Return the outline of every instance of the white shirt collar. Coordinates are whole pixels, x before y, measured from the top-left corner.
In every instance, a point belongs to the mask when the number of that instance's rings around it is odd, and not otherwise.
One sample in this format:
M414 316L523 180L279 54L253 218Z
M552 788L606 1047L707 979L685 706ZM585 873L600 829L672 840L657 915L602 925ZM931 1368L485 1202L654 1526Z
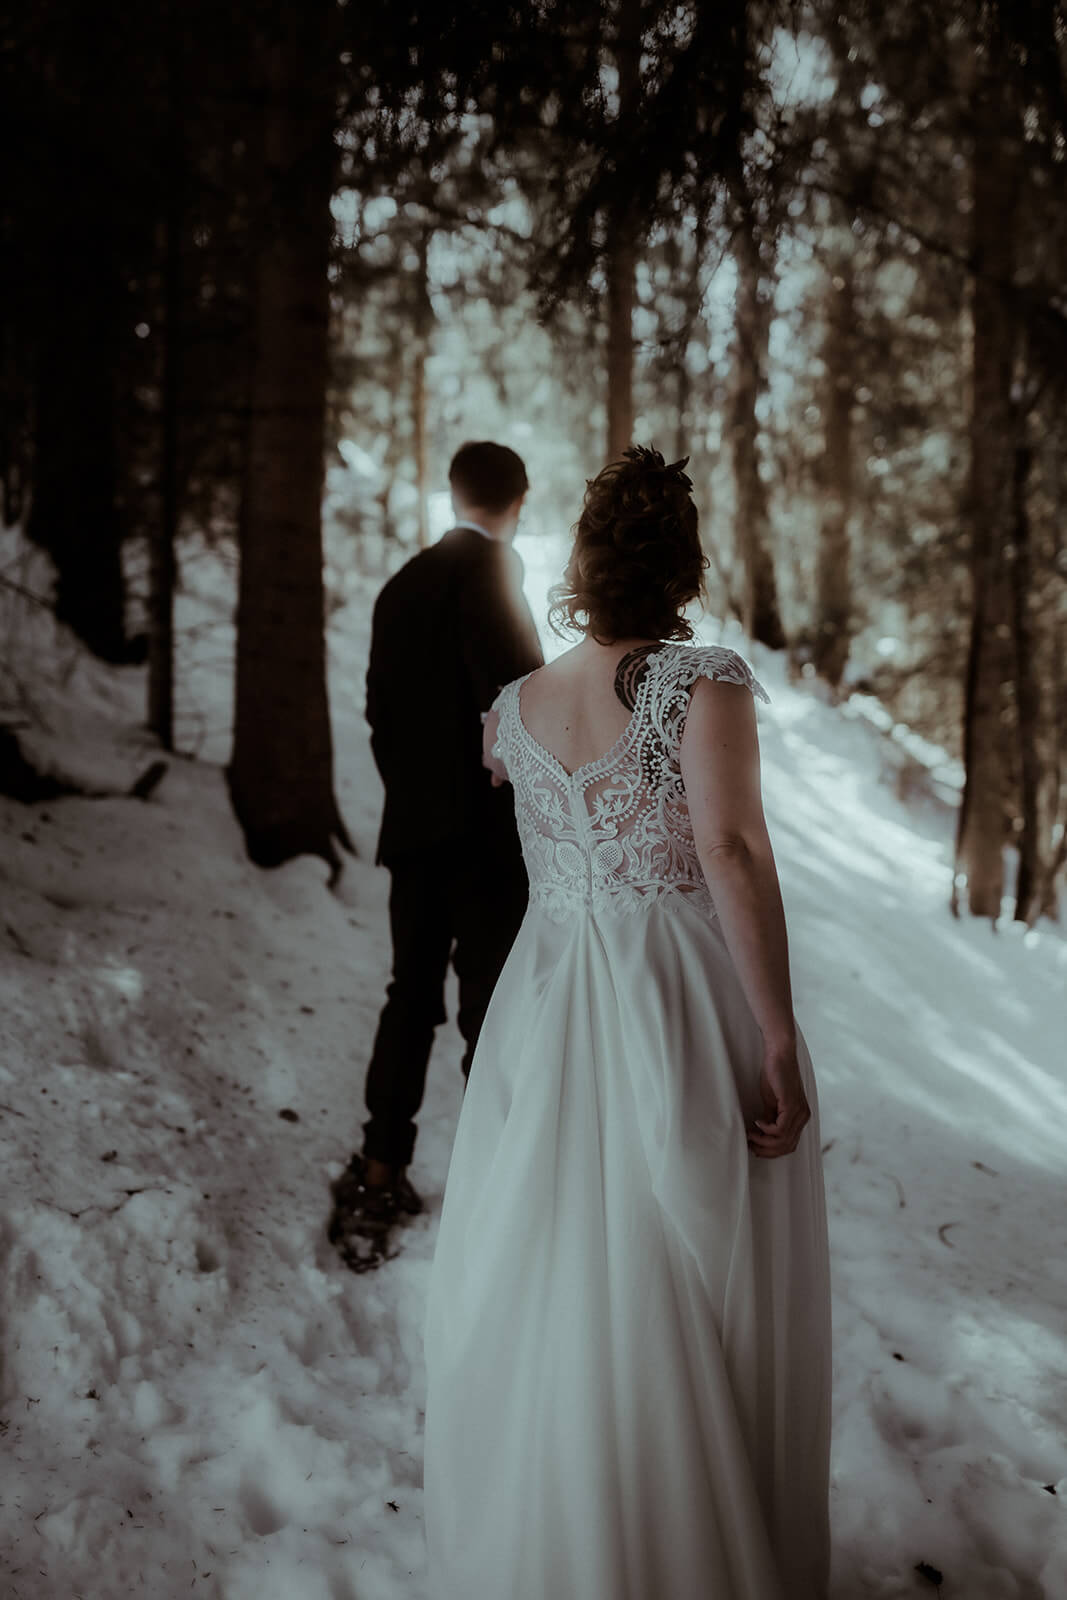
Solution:
M457 528L466 528L477 532L487 539L494 540L495 536L482 526L472 521L464 519L460 519L455 522L453 526Z

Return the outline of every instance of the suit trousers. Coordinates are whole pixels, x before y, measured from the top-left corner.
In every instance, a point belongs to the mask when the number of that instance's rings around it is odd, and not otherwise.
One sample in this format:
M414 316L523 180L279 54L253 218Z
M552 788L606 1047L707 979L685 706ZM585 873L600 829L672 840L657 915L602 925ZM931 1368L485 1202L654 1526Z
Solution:
M370 1118L364 1125L363 1155L403 1168L412 1158L417 1131L414 1119L421 1105L435 1028L446 1019L444 987L450 961L457 973L459 992L458 1027L466 1045L461 1068L467 1078L480 1029L494 988L526 910L528 885L516 837L512 835L494 848L484 837L465 837L404 854L388 863L391 879L389 908L394 964L366 1078L365 1099Z

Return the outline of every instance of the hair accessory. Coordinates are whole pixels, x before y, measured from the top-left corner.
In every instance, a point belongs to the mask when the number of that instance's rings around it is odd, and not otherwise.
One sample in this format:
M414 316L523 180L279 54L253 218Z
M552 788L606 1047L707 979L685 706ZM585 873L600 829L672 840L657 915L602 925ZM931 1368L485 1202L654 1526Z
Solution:
M681 488L687 493L692 491L693 483L684 470L690 458L686 456L671 464L666 464L663 455L652 446L635 445L624 450L623 457L635 466L645 471L654 472Z

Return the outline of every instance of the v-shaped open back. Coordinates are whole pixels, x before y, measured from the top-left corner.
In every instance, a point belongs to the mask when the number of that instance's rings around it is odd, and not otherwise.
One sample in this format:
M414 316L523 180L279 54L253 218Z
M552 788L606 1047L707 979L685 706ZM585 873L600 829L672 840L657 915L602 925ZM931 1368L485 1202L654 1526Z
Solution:
M536 755L553 765L569 780L576 780L605 764L610 765L623 754L626 745L638 730L643 710L643 699L649 679L647 671L640 683L632 712L625 726L610 747L599 756L569 769L560 759L534 736L523 716L521 705L521 689L532 673L520 680L516 688L516 717L521 732Z

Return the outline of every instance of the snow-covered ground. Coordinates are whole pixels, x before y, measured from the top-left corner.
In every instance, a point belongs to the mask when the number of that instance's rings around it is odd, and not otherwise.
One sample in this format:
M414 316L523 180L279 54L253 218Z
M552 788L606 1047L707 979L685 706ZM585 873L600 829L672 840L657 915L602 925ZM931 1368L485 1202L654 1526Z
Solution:
M314 860L264 874L246 862L218 766L177 760L152 801L67 799L30 809L0 799L0 1267L3 1277L0 1515L0 1593L12 1600L213 1597L219 1600L417 1600L428 1595L420 1509L421 1311L460 1087L458 1035L443 1029L431 1070L414 1175L430 1206L379 1274L353 1277L324 1240L328 1181L358 1139L364 1067L386 973L385 876L371 865L380 794L361 718L367 594L334 618L332 694L341 800L361 852L337 898ZM952 920L947 912L949 816L933 801L900 802L883 776L884 742L866 723L789 686L774 661L758 660L775 704L761 716L767 798L790 920L797 1005L820 1075L835 1284L834 1600L936 1593L959 1600L1062 1600L1067 1594L1067 1256L1064 1252L1067 945L1049 926L1032 936ZM110 674L75 657L31 691L69 765L128 781L143 763L138 673ZM229 627L208 586L185 601L201 652L184 663L185 711L205 756L225 755Z

